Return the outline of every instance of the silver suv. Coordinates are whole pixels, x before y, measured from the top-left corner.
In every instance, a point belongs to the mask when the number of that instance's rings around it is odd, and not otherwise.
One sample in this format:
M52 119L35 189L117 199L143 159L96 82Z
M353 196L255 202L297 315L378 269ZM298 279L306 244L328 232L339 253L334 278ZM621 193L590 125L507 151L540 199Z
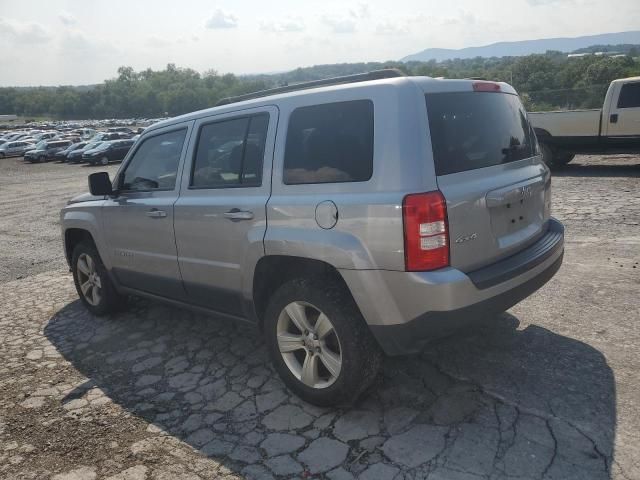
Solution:
M400 76L397 71L382 71L298 85L223 100L216 107L156 123L145 131L128 154L113 181L103 172L89 176L90 193L75 198L61 212L64 247L81 300L97 316L116 310L125 295L140 295L254 324L260 328L276 369L290 389L307 401L320 405L351 402L371 385L378 372L382 356L419 352L429 340L478 319L506 310L538 289L554 275L562 263L564 239L562 224L550 217L550 174L543 162L528 118L514 89L505 83Z

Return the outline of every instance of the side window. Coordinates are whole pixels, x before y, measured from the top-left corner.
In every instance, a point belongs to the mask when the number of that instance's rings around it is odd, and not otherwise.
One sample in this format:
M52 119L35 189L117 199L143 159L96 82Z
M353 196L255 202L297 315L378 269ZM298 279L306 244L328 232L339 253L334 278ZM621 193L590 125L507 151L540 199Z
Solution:
M204 125L201 128L195 155L190 186L196 188L216 188L254 186L261 186L264 150L269 119L268 113L252 116L226 120Z
M180 130L157 135L144 140L128 164L124 173L121 189L129 191L170 190L174 189L176 184L178 165L186 134L186 129Z
M286 143L284 163L284 184L299 184L353 182L367 181L371 178L373 167L373 147L374 113L373 102L368 99L296 108L290 117Z
M640 107L640 81L635 83L628 83L623 85L621 89L618 101L617 108L636 108Z

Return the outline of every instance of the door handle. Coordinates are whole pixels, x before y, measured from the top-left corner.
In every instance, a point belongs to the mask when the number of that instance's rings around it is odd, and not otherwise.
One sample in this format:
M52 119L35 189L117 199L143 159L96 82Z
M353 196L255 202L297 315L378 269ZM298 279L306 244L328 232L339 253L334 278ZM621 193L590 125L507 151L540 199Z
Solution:
M610 117L610 123L617 123L618 119L618 114L611 114Z
M251 220L254 216L253 212L249 211L245 211L234 208L234 209L224 213L224 217L231 220Z
M153 209L146 212L146 216L147 216L151 218L165 218L167 215L166 211L155 209Z

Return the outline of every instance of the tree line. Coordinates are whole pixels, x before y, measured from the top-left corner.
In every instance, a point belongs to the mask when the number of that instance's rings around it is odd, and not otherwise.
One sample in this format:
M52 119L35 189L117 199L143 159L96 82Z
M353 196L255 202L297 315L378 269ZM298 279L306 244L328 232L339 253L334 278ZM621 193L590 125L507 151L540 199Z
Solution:
M170 64L163 70L156 71L149 69L137 72L132 67L119 67L116 77L94 86L26 87L0 87L0 114L15 114L27 118L35 116L49 116L63 119L152 118L177 115L212 106L223 98L299 82L352 74L384 68L397 68L409 75L454 78L480 78L511 83L518 91L529 111L571 108L597 108L601 106L607 86L613 79L640 75L640 58L632 56L634 50L623 56L605 56L589 55L569 59L565 53L555 52L517 57L458 59L441 62L377 62L323 65L297 69L285 73L266 75L237 76L233 74L220 74L213 70L202 73Z

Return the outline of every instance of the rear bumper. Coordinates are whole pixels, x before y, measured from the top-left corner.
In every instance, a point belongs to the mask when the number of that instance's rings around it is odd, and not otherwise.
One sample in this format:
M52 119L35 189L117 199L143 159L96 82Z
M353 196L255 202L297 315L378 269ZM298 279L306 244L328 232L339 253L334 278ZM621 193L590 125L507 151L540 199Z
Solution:
M481 318L503 312L533 293L551 279L561 266L564 252L564 230L562 224L551 218L548 231L533 245L513 256L474 272L465 273L453 268L447 268L432 272L406 272L371 270L367 271L340 270L374 335L387 355L418 353L428 342L458 329Z

